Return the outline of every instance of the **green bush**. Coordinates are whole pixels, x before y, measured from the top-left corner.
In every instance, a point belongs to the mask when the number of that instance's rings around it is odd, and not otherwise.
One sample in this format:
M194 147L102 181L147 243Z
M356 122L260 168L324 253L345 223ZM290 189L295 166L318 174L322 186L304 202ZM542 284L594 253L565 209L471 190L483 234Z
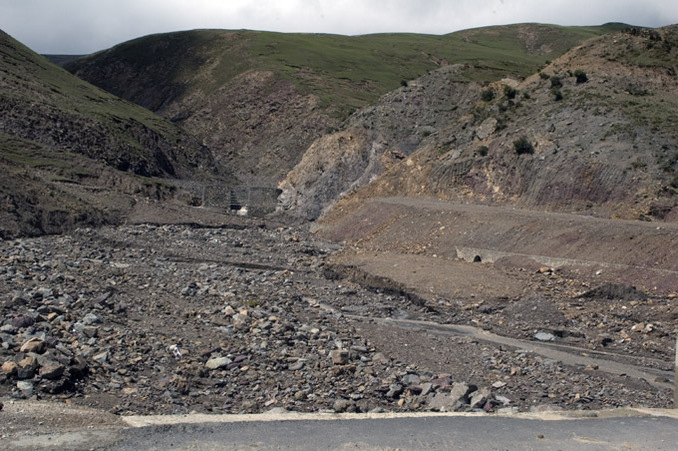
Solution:
M494 99L495 95L494 91L491 87L487 89L482 91L481 94L481 99L486 102L488 102Z
M517 140L513 142L514 148L517 154L521 155L524 154L533 154L535 149L532 144L524 134Z
M483 157L487 156L489 152L489 148L486 146L480 146L476 151L476 152L479 156Z
M555 76L551 77L551 87L554 88L558 88L562 87L562 79L558 76Z
M577 84L581 84L587 82L588 80L587 74L583 70L579 69L574 72L574 76L576 77L576 82Z
M552 91L554 95L554 97L556 101L560 101L563 99L563 95L560 89L555 89L555 87Z
M549 75L542 72L539 72L539 74L540 78L544 80L548 80L550 77Z
M516 97L517 91L516 89L510 86L506 85L504 85L504 92L505 96L509 99L513 99Z
M407 80L402 79L400 83L402 87L408 87L408 84Z

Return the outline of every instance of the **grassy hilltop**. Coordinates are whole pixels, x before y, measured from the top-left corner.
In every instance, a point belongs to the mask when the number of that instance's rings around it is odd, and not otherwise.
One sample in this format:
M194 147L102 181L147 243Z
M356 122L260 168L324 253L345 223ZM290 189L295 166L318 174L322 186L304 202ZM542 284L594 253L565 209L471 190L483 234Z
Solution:
M299 160L310 143L328 130L337 128L355 110L374 103L379 97L407 82L445 65L463 64L464 68L455 76L458 81L495 81L507 76L525 77L586 39L621 29L624 25L612 24L596 27L567 27L533 24L522 24L468 30L440 36L415 34L380 34L357 36L314 34L290 34L252 31L198 30L146 36L72 62L66 66L73 73L112 93L150 109L182 125L209 145L219 160L233 166L239 175L266 184L276 184Z

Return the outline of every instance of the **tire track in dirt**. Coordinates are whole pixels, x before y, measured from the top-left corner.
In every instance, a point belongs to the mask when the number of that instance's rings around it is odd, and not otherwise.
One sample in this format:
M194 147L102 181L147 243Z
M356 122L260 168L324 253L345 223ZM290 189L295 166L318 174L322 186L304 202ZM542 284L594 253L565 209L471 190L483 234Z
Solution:
M372 322L387 326L405 329L415 329L419 331L441 335L450 336L468 337L491 344L526 350L547 358L559 361L565 364L573 366L596 367L600 371L617 376L624 375L645 380L652 386L662 389L673 389L673 372L619 362L601 357L605 355L612 357L629 358L621 354L598 352L563 344L552 344L539 343L499 335L473 326L442 324L431 321L370 317L346 313L326 304L320 304L320 307L334 314L343 314L346 319L362 322Z

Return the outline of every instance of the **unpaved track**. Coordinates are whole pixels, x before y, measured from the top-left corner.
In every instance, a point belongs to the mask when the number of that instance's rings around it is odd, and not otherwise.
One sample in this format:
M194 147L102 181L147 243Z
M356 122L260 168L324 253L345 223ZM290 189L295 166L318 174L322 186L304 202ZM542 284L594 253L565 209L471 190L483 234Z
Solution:
M411 329L442 335L471 337L484 342L526 350L563 363L569 365L588 367L595 367L599 370L614 375L624 375L644 379L652 385L658 388L670 389L674 386L668 382L660 382L664 380L673 379L673 373L657 369L622 363L603 358L603 355L611 355L611 353L596 353L575 346L539 344L530 341L511 338L498 335L472 326L452 325L439 324L435 322L412 320L385 318L369 318L360 316L346 315L348 318L359 321L372 321L392 327ZM614 355L619 358L625 357L620 355Z
M392 327L406 329L446 336L470 337L478 340L496 345L506 346L516 349L522 349L570 365L589 367L594 367L598 370L615 375L625 375L645 380L655 387L663 389L671 389L675 386L667 381L674 378L673 372L619 362L611 359L624 359L628 357L617 353L593 351L564 344L545 344L502 336L473 326L442 324L431 321L405 319L370 317L351 314L344 314L346 318L358 322L370 322ZM335 314L342 314L338 309L322 303L320 307Z
M431 259L472 260L477 256L484 262L493 262L511 257L532 260L541 265L579 267L583 276L596 278L602 281L632 284L659 294L678 293L678 224L610 219L555 212L523 210L505 206L478 205L428 199L396 198L375 198L368 200L360 207L347 213L333 212L317 227L321 236L356 247L362 252L387 252L414 255Z

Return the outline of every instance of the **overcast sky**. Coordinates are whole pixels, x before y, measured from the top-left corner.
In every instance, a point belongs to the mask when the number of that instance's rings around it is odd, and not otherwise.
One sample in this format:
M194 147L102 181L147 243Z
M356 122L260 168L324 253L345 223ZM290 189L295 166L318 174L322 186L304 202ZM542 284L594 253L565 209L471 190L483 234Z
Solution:
M312 32L354 35L383 32L409 32L441 34L474 27L527 22L535 22L565 25L597 25L608 22L620 22L654 27L678 23L678 0L257 0L0 0L0 28L39 53L83 54L107 48L124 41L153 33L202 28L245 29L291 32Z

